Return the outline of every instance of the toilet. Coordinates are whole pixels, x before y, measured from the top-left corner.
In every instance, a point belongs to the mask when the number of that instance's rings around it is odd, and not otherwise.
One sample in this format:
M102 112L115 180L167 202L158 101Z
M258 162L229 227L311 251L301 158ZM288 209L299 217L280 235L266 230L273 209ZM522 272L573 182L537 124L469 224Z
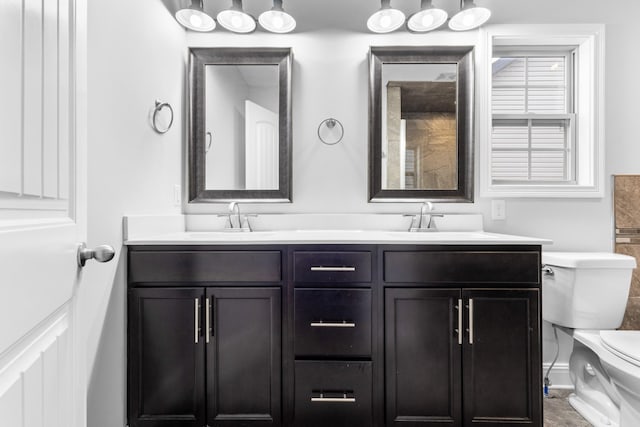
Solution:
M632 271L636 266L635 259L626 255L607 253L588 253L544 252L542 256L543 269L542 292L543 319L562 328L573 335L574 344L569 363L570 374L575 390L569 397L570 404L588 421L595 426L630 427L640 427L640 331L619 331L615 329L621 325L625 311L631 281Z

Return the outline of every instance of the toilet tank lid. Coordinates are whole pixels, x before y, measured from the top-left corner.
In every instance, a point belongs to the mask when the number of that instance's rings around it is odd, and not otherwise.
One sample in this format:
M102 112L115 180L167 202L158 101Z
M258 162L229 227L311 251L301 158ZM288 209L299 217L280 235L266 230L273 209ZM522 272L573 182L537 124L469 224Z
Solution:
M546 265L573 268L608 268L612 269L635 268L636 264L635 258L630 256L616 253L594 252L545 252L542 253L542 263Z

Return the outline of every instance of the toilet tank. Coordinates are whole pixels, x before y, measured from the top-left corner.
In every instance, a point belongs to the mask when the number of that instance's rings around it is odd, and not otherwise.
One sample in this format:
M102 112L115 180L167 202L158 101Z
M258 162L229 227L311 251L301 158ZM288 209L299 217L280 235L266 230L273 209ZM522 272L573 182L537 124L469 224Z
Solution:
M621 325L625 311L630 287L632 272L636 265L635 257L612 253L542 252L542 264L551 269L543 269L542 284L542 311L544 320L562 326L578 329L616 329Z

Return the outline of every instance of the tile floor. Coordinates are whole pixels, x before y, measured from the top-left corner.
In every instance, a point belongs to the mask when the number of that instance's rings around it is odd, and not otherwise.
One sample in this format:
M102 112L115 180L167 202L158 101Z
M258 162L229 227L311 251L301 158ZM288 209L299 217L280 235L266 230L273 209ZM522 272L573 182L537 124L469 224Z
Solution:
M550 390L550 397L544 399L544 427L591 427L591 424L579 415L570 405L567 398L571 392L570 390Z

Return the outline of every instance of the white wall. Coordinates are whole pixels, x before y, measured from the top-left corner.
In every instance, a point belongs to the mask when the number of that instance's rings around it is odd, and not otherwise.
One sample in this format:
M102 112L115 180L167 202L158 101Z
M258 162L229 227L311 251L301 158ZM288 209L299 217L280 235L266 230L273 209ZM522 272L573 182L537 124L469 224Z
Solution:
M123 426L126 414L125 355L126 252L122 248L122 216L129 213L156 213L179 212L180 206L173 206L173 185L181 183L184 90L186 70L185 33L160 0L90 0L88 14L88 117L88 247L109 243L117 250L116 258L107 264L88 263L83 272L85 287L78 292L82 328L79 332L81 339L87 342L87 362L90 378L88 404L88 425L92 427L106 427ZM149 114L157 98L171 103L175 112L174 127L164 135L156 134L149 125Z

